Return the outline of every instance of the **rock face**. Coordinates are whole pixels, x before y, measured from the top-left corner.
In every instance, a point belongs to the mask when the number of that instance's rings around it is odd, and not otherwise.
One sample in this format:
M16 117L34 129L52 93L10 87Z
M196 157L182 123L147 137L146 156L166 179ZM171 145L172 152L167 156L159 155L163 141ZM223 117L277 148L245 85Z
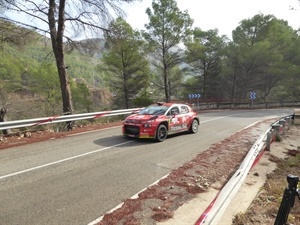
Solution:
M92 100L95 105L98 106L106 107L110 105L112 101L112 96L110 92L106 89L90 89L92 97Z

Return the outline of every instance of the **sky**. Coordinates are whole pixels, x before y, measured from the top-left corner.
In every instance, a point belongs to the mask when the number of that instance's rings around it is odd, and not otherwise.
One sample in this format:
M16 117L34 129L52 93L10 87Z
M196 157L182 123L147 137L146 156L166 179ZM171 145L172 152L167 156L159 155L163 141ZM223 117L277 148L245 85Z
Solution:
M289 25L295 30L300 28L300 1L296 0L204 0L176 0L178 8L182 11L187 10L190 16L194 21L193 27L198 27L205 31L217 28L219 32L219 36L226 35L232 40L231 32L238 27L240 22L245 19L249 19L258 14L268 15L269 14L273 15L278 19L282 19L288 22ZM126 21L135 29L142 30L149 21L148 17L145 12L147 8L151 8L152 0L142 0L129 4L124 4L121 8L127 13ZM11 14L17 19L22 21L27 19L17 14Z
M249 19L258 14L268 15L269 14L273 15L278 19L282 19L288 21L288 24L295 29L300 28L300 4L298 0L204 0L176 0L178 8L182 11L187 10L190 16L194 21L193 27L198 27L205 31L217 28L219 31L219 35L227 35L231 40L231 34L234 29L239 26L240 22L245 19ZM134 29L145 29L144 25L149 22L148 17L145 13L147 7L151 8L152 0L142 0L142 2L136 2L127 6L123 7L127 15L126 20ZM290 9L294 7L294 11Z

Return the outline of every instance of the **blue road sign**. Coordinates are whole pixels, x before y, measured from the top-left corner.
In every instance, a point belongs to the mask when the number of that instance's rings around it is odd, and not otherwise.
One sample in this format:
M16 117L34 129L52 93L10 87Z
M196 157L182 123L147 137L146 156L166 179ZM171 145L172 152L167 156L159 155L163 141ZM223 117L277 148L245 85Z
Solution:
M250 92L250 99L252 100L256 99L256 93L254 92Z
M200 98L201 96L201 94L188 94L188 98L190 99L195 98Z

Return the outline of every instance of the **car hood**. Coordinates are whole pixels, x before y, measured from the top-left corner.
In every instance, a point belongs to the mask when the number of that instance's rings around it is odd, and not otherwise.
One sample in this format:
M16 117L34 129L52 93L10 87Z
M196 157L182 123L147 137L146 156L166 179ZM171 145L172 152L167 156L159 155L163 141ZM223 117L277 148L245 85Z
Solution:
M126 118L126 121L129 122L134 122L132 123L138 122L152 120L159 118L161 118L165 116L149 115L145 115L133 114L135 115L131 115Z

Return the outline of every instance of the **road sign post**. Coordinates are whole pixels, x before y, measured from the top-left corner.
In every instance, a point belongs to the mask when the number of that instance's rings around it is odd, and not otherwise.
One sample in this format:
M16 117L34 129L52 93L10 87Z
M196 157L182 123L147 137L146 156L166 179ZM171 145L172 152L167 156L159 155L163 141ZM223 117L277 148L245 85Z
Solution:
M250 93L251 107L252 109L254 105L254 99L256 99L256 92L253 91L251 92Z
M198 104L199 104L199 100L201 96L201 94L188 94L188 98L190 99L190 103L192 103L192 100L193 98L198 100L197 103Z

